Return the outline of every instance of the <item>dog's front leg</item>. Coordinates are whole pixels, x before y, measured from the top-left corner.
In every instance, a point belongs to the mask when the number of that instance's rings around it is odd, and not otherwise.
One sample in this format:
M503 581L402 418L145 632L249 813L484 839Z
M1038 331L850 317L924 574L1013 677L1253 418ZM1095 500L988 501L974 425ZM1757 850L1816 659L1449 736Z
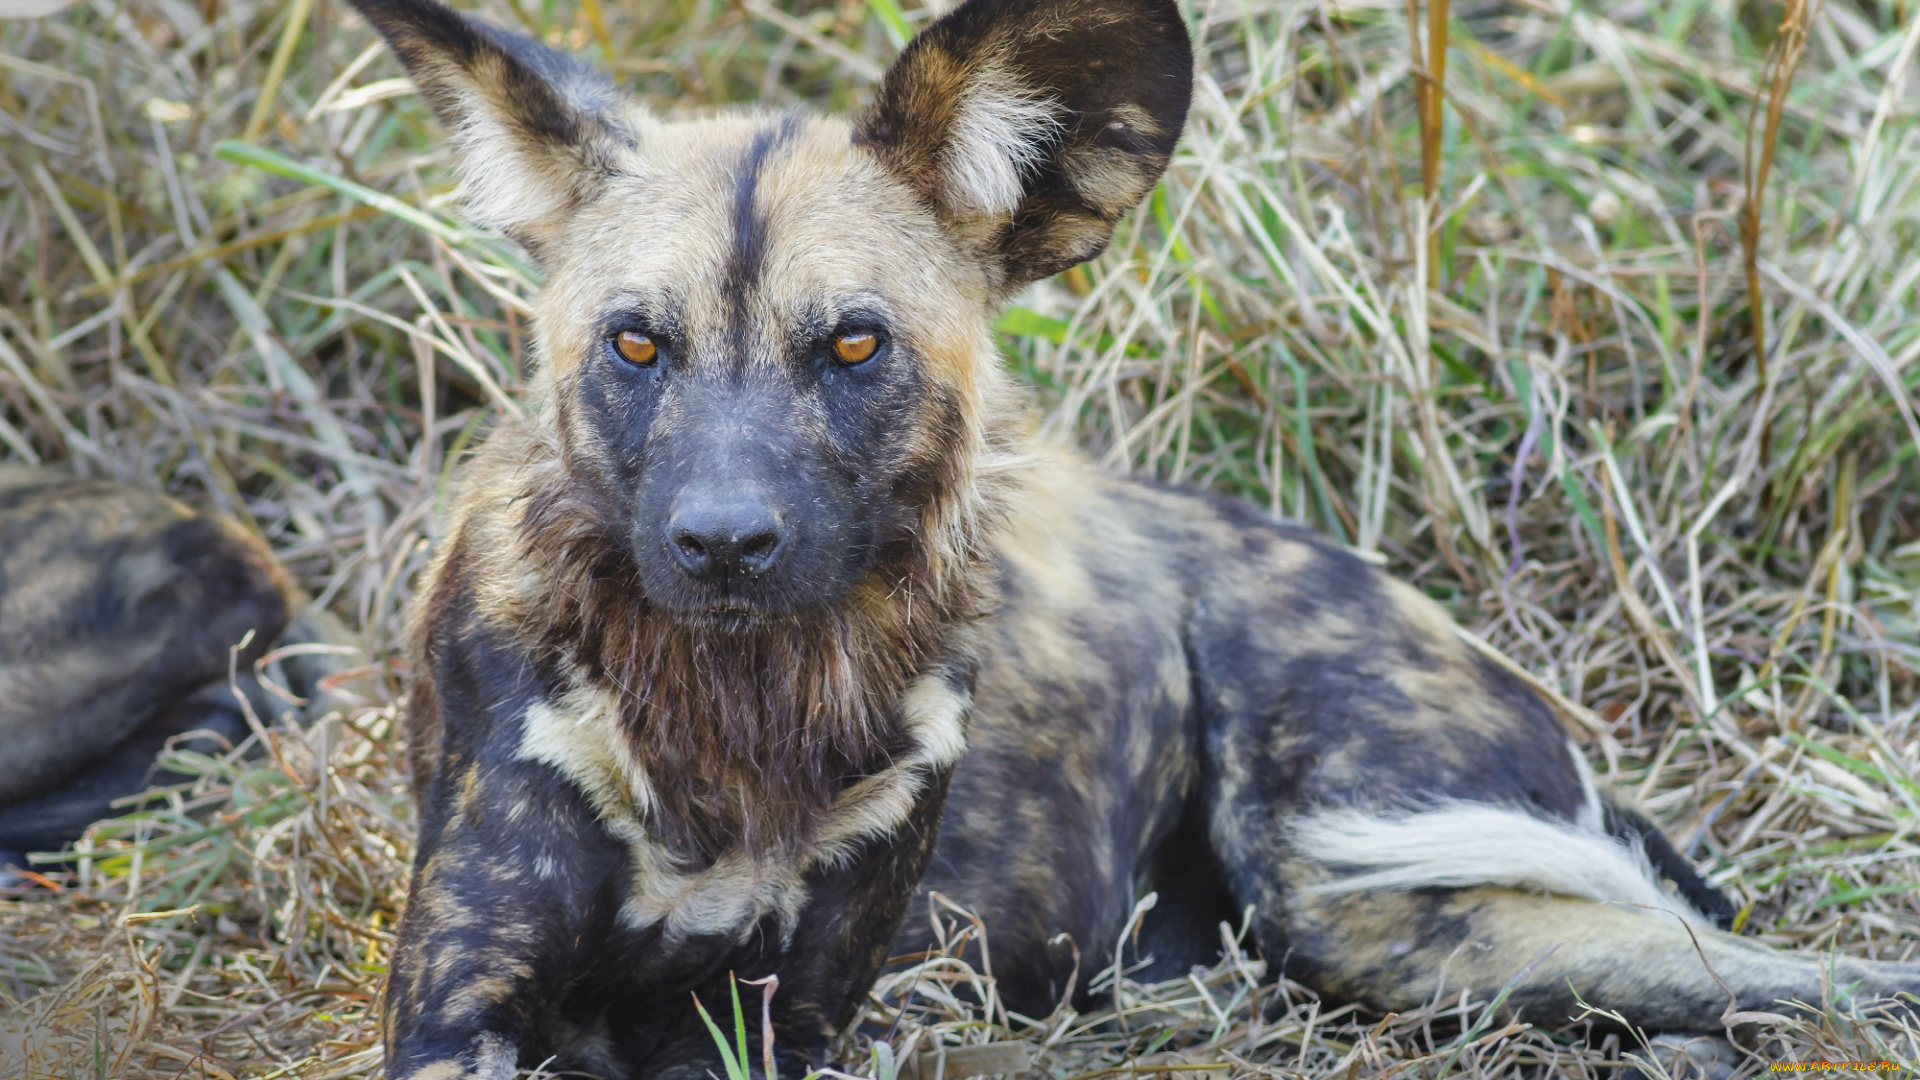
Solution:
M793 944L780 971L781 982L772 1004L778 1064L782 1077L798 1077L821 1065L830 1037L849 1022L881 969L931 855L952 771L943 766L918 777L918 789L891 831L850 839L835 859L812 875L809 902L793 934Z
M385 1003L387 1075L391 1080L504 1079L513 1076L522 1043L543 1011L555 1003L570 977L590 962L595 942L604 938L611 910L605 886L620 857L575 789L543 765L519 760L486 760L486 754L447 759L424 798L422 833L408 905L401 921Z

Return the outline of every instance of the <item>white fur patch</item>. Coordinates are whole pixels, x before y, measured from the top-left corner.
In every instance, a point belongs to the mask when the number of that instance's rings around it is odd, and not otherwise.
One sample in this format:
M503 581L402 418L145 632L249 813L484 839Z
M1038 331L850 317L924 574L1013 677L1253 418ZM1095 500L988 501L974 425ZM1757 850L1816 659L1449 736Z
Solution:
M644 822L655 800L650 780L633 759L618 731L616 704L605 691L579 685L555 701L535 703L524 713L520 756L554 765L584 792L607 828L628 847L631 881L620 919L634 929L660 925L669 938L732 934L744 938L765 916L775 916L783 935L791 933L807 895L803 878L811 868L851 857L862 840L887 835L904 824L932 774L957 762L965 748L964 718L971 701L951 688L942 671L922 675L907 689L900 712L913 746L888 768L853 785L837 798L815 843L803 858L787 862L750 858L740 851L727 851L706 870L686 871L653 836Z
M989 70L975 76L955 113L944 158L947 197L956 205L994 216L1012 214L1024 195L1026 178L1044 161L1049 144L1062 126L1054 100L1036 95L1011 78Z
M617 703L606 692L579 686L557 700L536 702L524 713L520 756L552 765L582 788L603 819L639 819L653 804L652 788L643 770L632 759L622 739L617 737Z
M517 1074L517 1048L506 1039L492 1032L486 1032L479 1035L475 1042L475 1060L474 1077L486 1080L509 1080Z
M396 1080L512 1080L517 1074L517 1049L514 1043L494 1032L482 1032L471 1042L470 1051L473 1063L469 1069L459 1058L446 1058L424 1064L405 1074L392 1074Z
M475 223L511 234L556 215L567 206L573 196L569 182L549 163L536 160L522 149L524 140L514 135L504 123L489 113L486 103L474 94L465 105L465 120L453 135L462 206L467 217Z
M909 688L902 703L903 721L915 746L887 769L855 784L840 795L808 861L808 866L839 862L851 856L861 841L889 834L905 823L932 773L956 764L965 751L965 718L971 703L969 696L952 688L943 673L937 670L920 676Z
M1604 812L1604 803L1591 767L1577 745L1569 738L1566 743L1568 753L1580 778L1583 792L1583 803L1577 819L1578 825L1586 832L1605 835Z
M1616 902L1669 911L1696 926L1707 927L1711 922L1665 888L1641 848L1587 827L1586 813L1578 823L1543 819L1521 810L1487 804L1455 801L1404 813L1371 813L1351 808L1323 809L1305 817L1292 829L1292 839L1301 855L1325 866L1360 868L1310 888L1325 895L1370 890L1402 891L1430 887L1462 888L1487 885L1534 890L1604 902Z
M632 888L619 913L623 924L636 930L660 924L668 939L731 935L743 942L762 918L774 915L784 941L791 933L807 896L800 865L750 860L737 851L724 854L710 868L692 873L682 871L668 852L644 836L628 842L632 860Z
M909 687L902 704L903 717L909 734L916 744L916 756L932 767L948 767L958 763L966 748L965 718L971 705L970 697L963 692L954 690L942 672L936 671L920 677Z

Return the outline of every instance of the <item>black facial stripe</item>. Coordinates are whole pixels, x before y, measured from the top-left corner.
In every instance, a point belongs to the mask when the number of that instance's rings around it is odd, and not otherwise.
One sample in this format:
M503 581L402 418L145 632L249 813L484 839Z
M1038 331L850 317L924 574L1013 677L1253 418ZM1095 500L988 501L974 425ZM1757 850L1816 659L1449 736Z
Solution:
M803 116L796 111L785 115L777 126L759 131L750 144L734 176L734 199L732 215L733 243L725 275L725 292L732 302L737 323L745 310L742 302L747 293L757 282L762 270L767 242L767 223L765 215L756 212L756 199L759 176L769 152L791 141L798 131Z

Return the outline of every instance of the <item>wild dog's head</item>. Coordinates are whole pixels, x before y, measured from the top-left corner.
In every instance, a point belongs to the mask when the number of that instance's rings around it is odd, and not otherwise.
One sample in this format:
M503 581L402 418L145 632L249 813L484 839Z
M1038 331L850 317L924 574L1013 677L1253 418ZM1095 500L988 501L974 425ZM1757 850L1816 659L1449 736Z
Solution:
M550 275L536 312L543 385L523 475L512 491L468 491L467 499L514 507L511 566L489 554L482 614L514 629L560 680L612 698L636 765L650 778L657 833L688 858L805 842L845 778L878 769L904 746L909 681L953 658L945 627L977 607L982 528L1026 423L999 370L989 320L1012 290L1098 254L1118 217L1147 193L1163 169L1184 121L1191 81L1189 44L1173 0L971 0L918 36L886 76L870 109L853 120L752 112L665 123L632 106L582 64L461 17L433 0L353 0L391 42L453 136L471 215L523 242Z
M885 77L870 109L852 120L754 112L667 123L643 113L583 64L424 0L354 0L395 49L453 136L470 216L521 241L550 275L537 314L547 413L571 478L631 556L647 599L693 624L736 628L834 606L899 542L951 549L970 512L969 489L1005 407L989 325L995 307L1018 287L1099 254L1117 218L1150 191L1184 124L1191 83L1189 40L1172 0L970 0L916 38Z

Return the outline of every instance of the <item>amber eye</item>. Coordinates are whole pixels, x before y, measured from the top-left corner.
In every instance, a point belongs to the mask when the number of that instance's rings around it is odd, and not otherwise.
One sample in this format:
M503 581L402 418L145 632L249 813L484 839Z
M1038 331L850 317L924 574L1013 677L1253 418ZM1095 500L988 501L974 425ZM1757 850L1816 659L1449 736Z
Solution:
M653 340L645 334L633 331L623 331L617 335L614 341L615 348L624 359L636 365L650 365L657 357L657 348Z
M880 341L875 334L861 331L840 334L835 339L832 346L833 353L838 360L847 365L857 365L871 358L877 350Z

